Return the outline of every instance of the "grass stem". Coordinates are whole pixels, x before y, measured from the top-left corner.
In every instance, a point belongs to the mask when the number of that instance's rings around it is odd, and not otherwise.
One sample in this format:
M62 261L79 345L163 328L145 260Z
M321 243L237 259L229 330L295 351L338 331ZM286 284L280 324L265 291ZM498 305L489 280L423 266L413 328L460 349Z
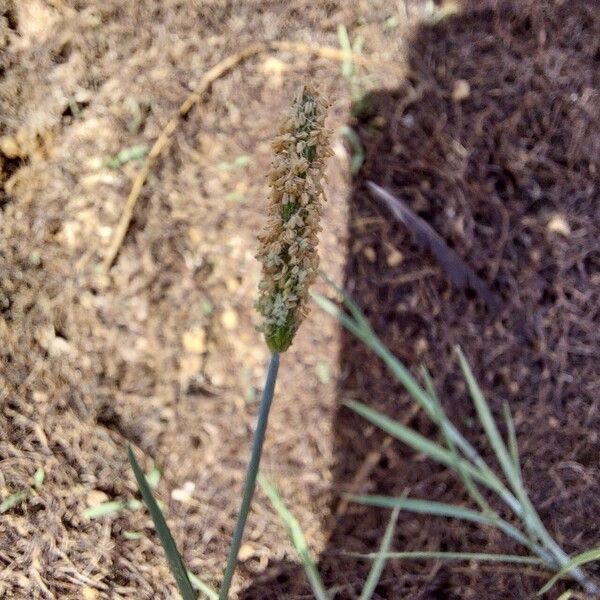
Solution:
M256 484L256 482L269 413L274 393L280 359L279 354L275 353L271 356L265 384L261 399L257 424L252 447L251 456L247 470L241 505L236 524L219 594L219 600L227 600L236 565L245 526Z

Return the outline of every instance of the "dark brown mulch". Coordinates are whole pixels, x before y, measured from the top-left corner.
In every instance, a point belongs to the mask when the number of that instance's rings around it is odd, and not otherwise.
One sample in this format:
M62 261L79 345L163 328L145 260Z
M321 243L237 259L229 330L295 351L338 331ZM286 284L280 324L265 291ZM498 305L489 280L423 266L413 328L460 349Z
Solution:
M386 344L411 368L425 363L433 374L445 407L457 425L491 459L451 350L457 343L464 349L498 419L504 399L509 401L515 419L526 485L544 523L569 554L597 546L600 539L600 415L599 411L600 233L600 119L598 90L600 25L599 13L589 2L514 2L468 2L463 13L417 31L409 46L412 73L406 87L373 95L368 109L354 122L366 151L366 161L354 186L345 284ZM456 478L371 428L345 408L340 408L335 421L336 464L335 479L339 492L353 487L357 471L374 456L376 464L359 490L372 493L401 494L448 502L466 502L465 494ZM442 565L407 562L388 566L377 590L377 599L529 599L545 580L543 571L495 565ZM491 286L502 302L500 314L490 315L477 297L454 290L434 261L413 245L408 232L371 198L363 182L372 180L404 198ZM372 551L379 543L389 512L350 506L336 524L321 564L329 585L341 585L337 598L357 598L369 566L338 557L339 550ZM348 333L339 362L344 379L338 397L360 399L401 420L409 418L410 402L381 362ZM494 531L419 515L401 514L394 548L515 553L523 551ZM282 568L275 586L272 579L244 598L285 597L291 583L302 578L297 570ZM438 435L426 418L422 415L409 419L423 434ZM599 566L590 566L587 572L600 576Z

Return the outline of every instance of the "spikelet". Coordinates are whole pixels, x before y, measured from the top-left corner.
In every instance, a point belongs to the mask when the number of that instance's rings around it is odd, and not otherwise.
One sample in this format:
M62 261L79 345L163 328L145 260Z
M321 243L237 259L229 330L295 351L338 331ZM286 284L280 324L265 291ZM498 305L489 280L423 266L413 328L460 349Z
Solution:
M264 318L261 328L271 352L277 353L285 351L290 345L301 322L308 312L308 289L316 278L319 260L317 250L320 215L325 198L322 186L325 159L332 154L328 141L330 134L324 125L328 105L314 85L304 85L299 92L291 111L281 122L279 134L271 143L275 156L269 176L271 191L267 226L259 236L260 247L256 258L262 262L262 276L256 308Z

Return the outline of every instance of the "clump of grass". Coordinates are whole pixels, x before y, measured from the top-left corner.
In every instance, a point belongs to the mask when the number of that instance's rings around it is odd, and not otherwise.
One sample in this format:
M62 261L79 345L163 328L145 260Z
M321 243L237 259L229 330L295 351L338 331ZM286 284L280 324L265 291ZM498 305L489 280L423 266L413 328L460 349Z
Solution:
M527 494L522 478L514 426L508 405L504 404L504 417L508 434L508 444L502 437L483 394L462 351L457 346L456 355L481 425L494 452L506 484L446 416L426 368L421 369L425 386L420 385L410 372L388 349L376 335L356 303L342 290L325 277L326 281L339 296L347 312L322 295L313 294L313 298L321 308L331 315L380 357L414 400L427 414L440 429L444 445L435 443L413 430L360 402L347 400L346 406L392 436L456 473L478 510L421 499L398 497L350 495L348 499L358 503L465 520L497 528L527 549L529 556L474 553L393 552L386 554L387 558L428 558L496 561L541 564L558 574L550 583L567 574L579 582L588 594L598 594L598 587L584 574L579 565L600 557L600 550L590 551L572 559L562 550L546 529ZM516 526L502 518L483 496L479 488L487 488L512 511L520 526ZM379 553L365 558L380 559Z

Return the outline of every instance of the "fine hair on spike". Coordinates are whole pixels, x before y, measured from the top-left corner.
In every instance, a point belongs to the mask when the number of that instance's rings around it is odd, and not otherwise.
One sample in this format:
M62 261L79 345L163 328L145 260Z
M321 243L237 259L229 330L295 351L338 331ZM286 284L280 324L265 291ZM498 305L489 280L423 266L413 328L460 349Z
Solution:
M322 185L325 161L332 153L329 143L330 133L324 125L328 105L314 84L306 84L301 87L290 112L282 119L277 137L271 142L275 157L268 178L271 190L267 224L259 239L260 244L257 258L262 264L262 274L256 307L263 317L261 328L271 352L281 353L289 347L302 320L308 312L308 289L316 278L319 260L317 251L320 216L325 198Z

